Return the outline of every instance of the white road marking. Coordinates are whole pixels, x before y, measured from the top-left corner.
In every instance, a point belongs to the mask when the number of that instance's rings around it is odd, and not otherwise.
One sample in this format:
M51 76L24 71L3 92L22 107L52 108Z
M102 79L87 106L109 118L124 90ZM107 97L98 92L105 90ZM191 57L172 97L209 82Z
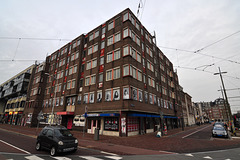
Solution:
M224 159L227 160L232 160L230 159Z
M185 154L185 156L193 157L193 155L191 154Z
M211 125L209 126L205 126L207 127L201 128L201 129L191 133L181 138L185 138L194 134L206 128L211 127Z
M58 160L72 160L70 158L64 157L50 157Z
M41 158L36 156L37 155L33 155L31 156L23 157L29 160L45 160Z
M101 152L101 153L110 155L115 156L116 156L118 155L113 153L102 151Z
M111 159L118 160L122 159L122 157L112 156L104 156L107 158Z
M211 157L207 156L202 158L209 159L213 159Z
M177 154L179 153L166 151L159 150L159 152L162 152L170 154Z
M78 156L81 158L88 160L102 160L102 159L90 156Z
M14 148L25 153L30 154L31 154L31 153L17 147L2 140L0 140L0 142L1 142Z

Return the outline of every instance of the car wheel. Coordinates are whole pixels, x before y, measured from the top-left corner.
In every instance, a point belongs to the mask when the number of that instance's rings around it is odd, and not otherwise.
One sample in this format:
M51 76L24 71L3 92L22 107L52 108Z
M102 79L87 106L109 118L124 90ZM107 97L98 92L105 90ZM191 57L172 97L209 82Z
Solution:
M41 150L41 146L40 142L37 142L35 148L38 152L39 151Z
M53 156L55 156L57 154L56 150L57 149L53 146L50 151L50 155Z
M75 149L71 152L74 153L78 150L76 149Z

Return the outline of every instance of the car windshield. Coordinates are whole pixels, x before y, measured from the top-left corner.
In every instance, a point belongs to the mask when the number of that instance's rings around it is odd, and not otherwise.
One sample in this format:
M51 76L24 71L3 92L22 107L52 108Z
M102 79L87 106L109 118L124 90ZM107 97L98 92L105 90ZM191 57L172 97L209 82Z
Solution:
M65 129L61 129L59 130L55 130L55 133L57 137L62 137L60 136L68 137L72 137L72 134L70 133L71 132Z
M212 129L215 130L226 130L224 128L219 126L216 126Z

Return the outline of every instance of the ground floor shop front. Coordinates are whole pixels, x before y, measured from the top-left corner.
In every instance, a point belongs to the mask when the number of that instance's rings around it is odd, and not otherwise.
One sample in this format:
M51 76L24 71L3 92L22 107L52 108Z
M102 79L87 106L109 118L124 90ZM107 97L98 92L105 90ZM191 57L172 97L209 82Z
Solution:
M143 134L150 133L157 131L160 129L164 130L164 127L167 135L167 129L171 129L180 127L181 121L182 120L177 117L164 115L162 118L158 115L153 114L131 113L103 113L97 114L99 113L93 114L95 113L91 114L87 114L86 121L87 130L86 131L91 134L94 134L96 129L98 130L100 135L119 136L130 136L139 135Z
M40 116L39 125L42 126L51 124L54 125L62 125L69 129L77 130L81 130L94 135L96 128L100 135L119 136L130 136L139 135L143 134L150 133L160 130L164 130L166 134L166 130L177 128L181 126L182 120L178 117L167 115L163 115L161 118L160 115L145 113L131 112L109 113L90 113L82 115L75 115L74 112L57 112L53 114L49 113L44 113ZM31 118L31 115L27 116Z

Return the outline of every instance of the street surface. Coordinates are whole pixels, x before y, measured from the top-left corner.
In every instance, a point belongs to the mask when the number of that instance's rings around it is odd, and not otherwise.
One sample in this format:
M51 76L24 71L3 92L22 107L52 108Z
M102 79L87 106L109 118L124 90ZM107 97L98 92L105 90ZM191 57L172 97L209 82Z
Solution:
M136 159L141 160L152 159L150 160L160 159L173 160L177 159L181 160L206 159L231 160L240 159L240 145L239 140L232 140L224 138L212 138L211 133L212 125L204 125L192 129L162 138L155 138L148 135L142 137L151 143L150 139L151 140L157 142L155 143L163 144L163 149L154 151L160 154L149 155L151 154L141 155L131 155L122 153L121 155L117 154L113 152L107 152L103 150L92 149L85 147L80 147L76 153L72 153L60 154L59 156L53 157L50 156L48 151L36 151L35 148L36 138L29 136L16 133L10 132L6 130L0 130L0 160L51 160L55 159L60 160L118 160L122 159L127 160L131 160ZM120 140L125 141L129 141L130 144L133 139L139 137L135 137L127 138L127 137ZM197 144L201 148L195 148ZM151 151L153 151L153 148L147 148ZM145 142L146 146L150 144ZM98 142L102 145L104 143Z

